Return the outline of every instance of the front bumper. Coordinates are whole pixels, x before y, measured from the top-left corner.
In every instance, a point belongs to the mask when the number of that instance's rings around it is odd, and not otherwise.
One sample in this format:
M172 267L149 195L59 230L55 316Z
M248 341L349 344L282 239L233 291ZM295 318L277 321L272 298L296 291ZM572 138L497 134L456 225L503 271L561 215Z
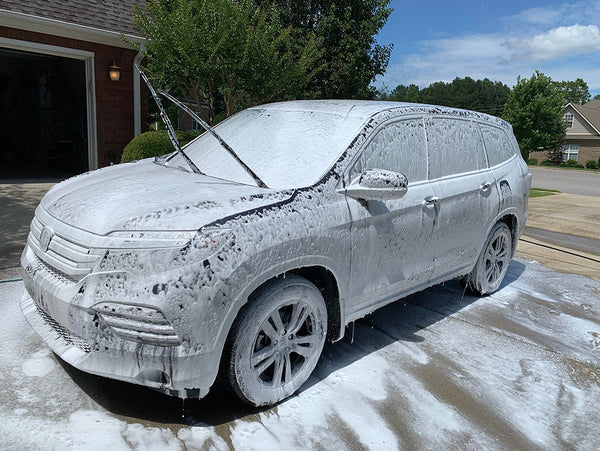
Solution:
M45 270L26 270L36 264L36 256L27 246L22 254L23 276L26 289L21 300L21 309L30 325L59 357L77 369L93 374L149 387L182 398L200 398L206 395L214 381L220 355L204 346L192 346L189 340L184 340L178 345L161 345L134 341L122 338L104 323L95 310L91 308L87 297L94 297L94 286L103 275L91 274L76 282L60 281L60 275L52 274Z
M207 355L181 356L158 357L151 351L140 349L140 352L116 352L93 350L89 342L75 335L57 322L46 312L36 304L30 295L25 291L21 299L21 309L26 319L31 326L42 338L47 345L63 360L79 370L93 374L149 387L171 395L183 398L201 398L207 395L211 384L202 384L202 368L211 360ZM190 374L196 374L191 378L185 378Z

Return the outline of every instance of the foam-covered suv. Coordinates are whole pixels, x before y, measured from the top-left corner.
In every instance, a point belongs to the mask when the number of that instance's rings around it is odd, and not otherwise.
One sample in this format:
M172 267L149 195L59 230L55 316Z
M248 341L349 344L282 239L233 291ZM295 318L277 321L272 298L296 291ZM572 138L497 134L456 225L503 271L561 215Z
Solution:
M37 209L22 260L26 290L20 304L30 324L62 359L83 371L151 387L182 397L204 397L219 375L242 400L255 405L272 404L293 394L306 380L317 364L325 339L338 340L350 322L404 296L452 278L461 278L470 290L483 295L498 290L525 224L531 177L508 123L481 113L435 106L365 101L299 101L265 105L244 110L167 157L117 165L80 175L52 187Z

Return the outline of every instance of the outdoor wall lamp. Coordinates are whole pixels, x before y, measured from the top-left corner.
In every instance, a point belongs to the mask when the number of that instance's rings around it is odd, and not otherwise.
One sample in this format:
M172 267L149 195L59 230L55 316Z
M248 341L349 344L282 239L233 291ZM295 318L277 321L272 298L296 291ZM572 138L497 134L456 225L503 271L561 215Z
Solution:
M119 81L121 72L121 68L115 64L114 59L112 65L108 67L108 74L111 81L115 81L115 82Z

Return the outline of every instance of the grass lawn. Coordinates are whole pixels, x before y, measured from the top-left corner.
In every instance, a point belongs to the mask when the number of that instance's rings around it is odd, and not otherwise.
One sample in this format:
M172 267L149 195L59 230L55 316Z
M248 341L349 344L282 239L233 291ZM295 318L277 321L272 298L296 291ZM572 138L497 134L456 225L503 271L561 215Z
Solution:
M533 186L530 190L529 195L530 198L539 197L549 196L554 195L559 193L561 192L557 190L538 188L533 188Z
M539 164L535 165L531 164L528 164L528 166L537 167L544 169L559 169L574 170L590 172L600 172L600 169L595 169L581 168L568 166L554 165L545 165Z

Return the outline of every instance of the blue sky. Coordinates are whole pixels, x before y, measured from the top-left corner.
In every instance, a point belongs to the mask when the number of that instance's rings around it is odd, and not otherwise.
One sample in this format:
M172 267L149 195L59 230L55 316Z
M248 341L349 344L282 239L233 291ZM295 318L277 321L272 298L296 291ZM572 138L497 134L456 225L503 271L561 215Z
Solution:
M513 86L518 76L529 78L536 69L556 80L574 80L582 77L588 84L592 95L600 93L600 0L587 0L564 2L550 0L520 1L509 0L487 1L462 1L392 0L391 7L395 9L377 39L380 44L394 43L394 48L386 73L375 82L376 87L386 86L390 90L400 84L415 84L424 87L435 81L450 81L457 77L487 78Z

